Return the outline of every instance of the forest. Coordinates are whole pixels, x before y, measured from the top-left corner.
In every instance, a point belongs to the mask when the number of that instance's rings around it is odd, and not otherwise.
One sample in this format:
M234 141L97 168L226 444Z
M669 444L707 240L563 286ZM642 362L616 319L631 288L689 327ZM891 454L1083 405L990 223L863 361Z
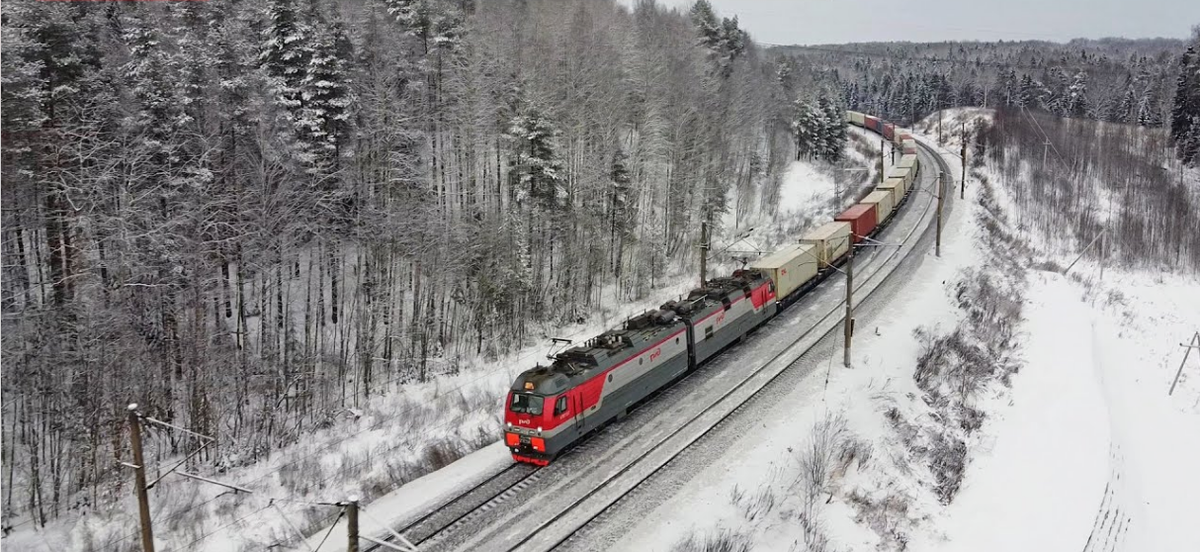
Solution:
M910 125L937 110L961 106L1025 108L1060 116L1157 127L1167 123L1173 104L1185 41L1173 39L1111 39L1079 39L1064 43L1039 41L944 43L869 43L822 46L784 46L771 49L783 56L782 62L799 87L816 86L837 90L839 104Z
M43 523L77 507L98 507L114 499L108 485L127 477L126 405L136 401L145 415L218 439L187 462L204 472L254 463L369 397L460 369L463 361L531 344L530 320L580 320L601 300L645 297L673 264L695 263L701 221L720 217L728 190L773 186L795 150L788 121L792 107L773 64L734 19L718 17L705 1L682 13L644 2L533 0L273 0L262 2L6 2L3 6L3 203L4 511ZM154 460L196 452L198 439L176 432Z

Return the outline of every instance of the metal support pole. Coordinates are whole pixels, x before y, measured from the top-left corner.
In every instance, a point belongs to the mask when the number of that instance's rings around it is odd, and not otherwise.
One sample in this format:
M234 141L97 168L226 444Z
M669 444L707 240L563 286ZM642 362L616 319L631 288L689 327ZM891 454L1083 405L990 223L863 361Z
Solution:
M962 134L961 155L962 173L960 181L960 199L965 199L965 177L967 161L967 149L965 129L965 120L962 124Z
M880 183L883 184L886 180L885 153L885 141L881 139L880 154L880 173L881 179Z
M944 185L944 172L939 171L938 180L937 209L936 247L935 251L936 256L940 257L940 251L942 238L943 220L943 207Z
M851 366L851 347L853 332L853 280L854 246L852 243L850 254L847 261L846 268L846 308L844 324L844 366L848 368Z
M700 286L703 287L706 281L708 240L707 236L708 232L708 225L707 220L701 221L701 234L700 238L701 242L700 247Z
M349 500L345 505L347 517L347 533L348 539L347 552L359 552L358 498L352 495Z
M1200 332L1197 332L1189 342L1188 344L1180 344L1180 346L1185 347L1185 355L1170 388L1168 395L1171 396L1182 373L1182 371L1193 348L1200 350Z
M153 539L143 452L142 446L139 416L137 412L137 403L128 405L131 444L135 466L135 489L139 507L139 514L141 526L141 536L143 552L154 552L155 548Z

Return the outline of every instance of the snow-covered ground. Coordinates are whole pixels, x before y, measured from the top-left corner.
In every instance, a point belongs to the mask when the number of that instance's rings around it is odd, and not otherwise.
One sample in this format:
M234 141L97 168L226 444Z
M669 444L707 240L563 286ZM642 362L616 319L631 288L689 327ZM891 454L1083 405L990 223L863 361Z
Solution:
M1172 396L1166 395L1186 350L1182 347L1200 327L1200 278L1194 274L1155 274L1107 269L1100 281L1100 267L1081 261L1066 275L1027 267L1050 260L1066 267L1076 252L1032 249L1031 257L1012 265L1023 244L1043 242L1003 223L998 225L1015 240L1012 254L996 255L983 222L1012 211L1000 188L981 205L982 185L969 181L965 202L948 217L942 258L928 258L910 279L909 289L880 312L859 318L852 369L842 369L840 350L821 361L829 368L811 374L756 427L728 444L727 451L629 530L619 548L645 550L700 550L718 545L771 550L979 550L1200 551L1200 502L1200 360L1200 351L1194 351ZM998 345L1011 354L1011 362L965 403L982 414L982 425L967 431L943 423L946 413L914 379L914 368L929 359L930 337L951 335L979 315L979 306L959 302L979 292L981 280L1020 299L1013 340ZM954 454L931 454L943 448L953 453L955 438L964 445L961 486L950 486ZM987 118L987 113L961 111L946 116L947 120ZM979 419L955 413L957 424ZM947 151L957 152L957 144L946 140Z

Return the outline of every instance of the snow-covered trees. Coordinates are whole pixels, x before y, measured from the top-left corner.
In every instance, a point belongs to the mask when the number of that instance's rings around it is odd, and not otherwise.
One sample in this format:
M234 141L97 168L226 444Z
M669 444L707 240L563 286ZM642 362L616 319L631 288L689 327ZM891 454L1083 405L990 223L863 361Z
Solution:
M815 158L834 163L840 160L844 149L846 136L844 111L825 96L821 95L814 101L799 99L794 102L791 129L796 145L796 159L803 157Z
M1200 54L1195 46L1189 46L1179 59L1179 67L1170 121L1170 137L1176 148L1176 156L1185 164L1195 164L1200 153ZM1200 37L1194 41L1200 44Z
M955 43L898 43L850 45L833 48L779 47L774 50L795 60L788 65L787 80L810 83L841 92L841 101L850 109L873 113L904 124L922 118L935 110L958 106L1024 107L1065 117L1113 120L1148 126L1161 125L1174 69L1166 65L1179 41L1153 39L1141 41L1081 40L1062 45L1039 42L976 43L968 47Z
M3 336L6 463L33 475L6 488L14 509L37 510L39 521L62 512L72 495L114 479L111 459L125 456L120 435L124 404L136 399L150 415L218 437L194 468L253 462L359 401L438 371L454 371L467 355L505 352L540 338L536 323L574 320L604 296L643 297L672 264L694 263L701 220L722 208L726 190L774 179L791 154L785 114L789 98L770 60L732 20L710 12L698 20L640 1L634 8L588 0L331 2L327 0L270 0L266 2L108 3L15 2L3 4ZM155 454L190 452L194 443L178 440Z

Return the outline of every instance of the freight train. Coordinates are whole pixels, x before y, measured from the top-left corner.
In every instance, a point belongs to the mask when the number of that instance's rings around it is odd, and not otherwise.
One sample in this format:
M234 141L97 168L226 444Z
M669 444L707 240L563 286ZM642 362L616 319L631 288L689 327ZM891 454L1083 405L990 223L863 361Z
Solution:
M631 407L697 367L730 344L741 339L816 286L846 260L852 245L878 232L887 225L911 191L920 169L915 142L908 131L869 115L847 111L846 122L878 133L904 153L881 185L834 220L804 235L801 239L727 276L709 280L683 298L625 321L621 327L603 333L553 356L550 366L539 365L518 375L505 401L504 440L515 461L545 466L562 452L599 427L626 414Z

